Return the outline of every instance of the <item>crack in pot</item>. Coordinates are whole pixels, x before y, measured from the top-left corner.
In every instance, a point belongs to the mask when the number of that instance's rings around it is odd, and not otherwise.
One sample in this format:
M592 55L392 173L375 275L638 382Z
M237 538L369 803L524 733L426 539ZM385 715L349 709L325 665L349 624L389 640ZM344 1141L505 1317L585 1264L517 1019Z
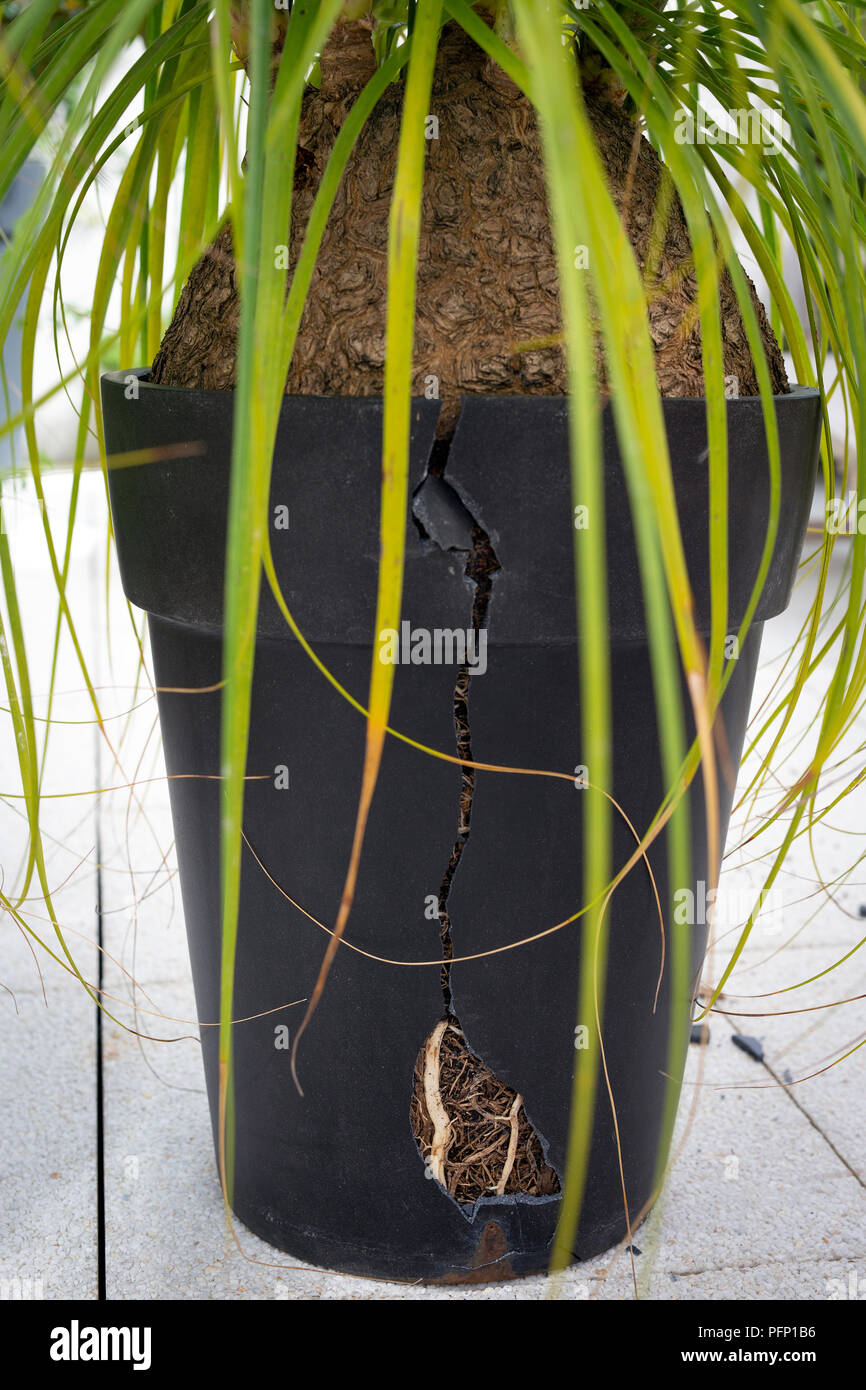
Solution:
M453 879L469 839L476 778L475 769L464 764L473 759L469 713L470 665L462 664L452 692L457 755L463 761L458 806L457 833L438 894L444 1015L425 1042L416 1062L411 1113L412 1129L429 1174L462 1206L471 1207L484 1196L550 1196L559 1191L558 1175L547 1164L539 1137L528 1121L521 1096L506 1085L471 1051L455 1013L451 988L452 927L448 904ZM440 458L437 472L428 471L413 500L413 515L423 538L433 541L439 548L468 554L464 573L474 586L471 616L475 634L485 628L495 574L501 567L488 537L442 474L445 468Z

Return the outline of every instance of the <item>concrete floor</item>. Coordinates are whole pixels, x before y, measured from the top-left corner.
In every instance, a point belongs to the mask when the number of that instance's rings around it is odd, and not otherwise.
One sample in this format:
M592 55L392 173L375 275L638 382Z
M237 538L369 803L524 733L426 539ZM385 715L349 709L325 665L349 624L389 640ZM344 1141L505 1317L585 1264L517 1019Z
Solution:
M112 1299L538 1299L552 1291L542 1277L492 1286L434 1289L366 1281L299 1266L238 1227L226 1230L212 1152L154 700L137 676L135 639L115 573L105 595L105 526L100 477L85 479L69 594L112 747L98 738L80 670L68 639L61 647L51 735L43 806L54 907L83 976L96 979L96 908L99 895L104 933L103 982L112 1012L148 1038L102 1020L102 1132L96 1123L99 1104L95 1008L79 983L40 949L32 950L8 914L0 922L0 1124L0 1297L96 1298L102 1246L106 1295ZM636 1276L640 1294L658 1299L822 1299L866 1294L866 1047L821 1071L864 1038L865 960L862 951L830 970L865 934L866 872L856 866L866 819L866 792L859 788L793 849L772 900L721 999L707 1047L691 1047L680 1125L679 1151L663 1199L637 1237ZM28 633L52 631L56 608L34 501L25 489L10 501L7 518ZM0 812L5 892L18 883L25 832L8 718L0 740ZM629 1254L615 1251L566 1273L552 1292L563 1298L625 1299L635 1294ZM756 807L741 806L729 838L724 883L737 905L757 885L755 857L775 845L778 835L735 849L769 804L766 790ZM755 712L795 641L812 578L805 576L787 615L767 626ZM775 764L782 780L803 768L818 700L808 691ZM60 949L33 882L20 910L47 945ZM866 717L861 714L849 737L849 776L861 763ZM707 978L716 978L733 933L723 922ZM43 653L31 676L41 713L50 672ZM761 1039L763 1062L732 1045L735 1032ZM62 512L68 480L51 478L48 504ZM98 1176L104 1179L104 1228L100 1230ZM106 601L110 616L111 650L102 639ZM740 774L740 791L748 786L754 753Z

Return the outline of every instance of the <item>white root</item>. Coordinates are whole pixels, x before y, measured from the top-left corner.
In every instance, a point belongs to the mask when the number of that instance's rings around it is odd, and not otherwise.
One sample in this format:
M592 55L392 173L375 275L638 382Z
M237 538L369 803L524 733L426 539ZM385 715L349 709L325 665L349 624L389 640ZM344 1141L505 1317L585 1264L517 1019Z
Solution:
M451 1142L451 1124L441 1099L440 1086L440 1049L445 1030L449 1026L447 1019L439 1022L428 1038L425 1047L424 1076L424 1091L426 1107L434 1129L428 1163L433 1176L440 1184L445 1185L444 1165Z
M518 1114L523 1101L522 1095L517 1094L512 1104L509 1115L511 1131L506 1159L500 1179L496 1186L495 1191L497 1195L504 1195L506 1185L514 1165L518 1141Z

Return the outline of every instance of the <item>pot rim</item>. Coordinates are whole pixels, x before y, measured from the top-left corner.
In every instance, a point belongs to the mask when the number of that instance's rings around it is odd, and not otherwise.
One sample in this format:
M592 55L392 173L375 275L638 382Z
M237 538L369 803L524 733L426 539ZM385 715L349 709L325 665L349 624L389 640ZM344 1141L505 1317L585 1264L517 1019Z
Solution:
M222 401L234 399L235 387L222 390L200 387L175 386L153 383L150 379L151 367L132 367L101 373L100 381L125 386L130 376L136 377L141 388L150 393L195 395ZM480 392L460 393L460 402L482 399L486 402L508 402L513 409L515 402L530 403L535 408L560 409L568 405L569 395L546 395L534 393ZM283 401L364 401L380 407L384 405L384 395L315 394L284 393ZM784 394L774 394L769 398L775 403L783 405L786 401L820 397L820 389L794 382ZM661 396L664 410L690 409L707 403L707 396ZM763 397L743 395L725 398L728 406L761 405ZM427 397L412 395L412 401L433 404ZM609 395L604 398L604 409L609 408L613 401Z
M107 373L102 378L110 492L124 587L132 602L169 620L218 627L223 618L225 531L231 475L234 392L150 385L148 369ZM471 520L487 534L499 562L492 642L574 641L574 531L579 530L570 464L569 398L473 394L464 397L448 449L446 482ZM274 502L290 503L304 522L279 549L281 586L289 594L334 551L332 594L313 594L302 630L312 642L369 642L378 569L383 398L368 396L283 396L270 485ZM748 606L767 535L770 488L768 429L761 397L740 397L727 401L727 469L729 481L729 628L737 631ZM790 597L817 477L820 392L801 386L773 400L780 445L781 496L774 552L753 622L782 612ZM673 483L699 631L710 632L708 416L706 398L673 397L662 401ZM464 627L466 579L448 558L453 543L428 525L416 502L430 469L442 402L415 397L411 405L410 476L416 483L406 518L405 611L426 612L433 565L428 541L443 554L446 613L429 627ZM610 632L619 640L647 640L643 590L634 534L632 503L615 417L609 400L600 415L608 554L616 558L616 582L609 582ZM260 636L285 636L285 624L266 587L260 612ZM552 611L549 574L561 571L570 594L567 611Z

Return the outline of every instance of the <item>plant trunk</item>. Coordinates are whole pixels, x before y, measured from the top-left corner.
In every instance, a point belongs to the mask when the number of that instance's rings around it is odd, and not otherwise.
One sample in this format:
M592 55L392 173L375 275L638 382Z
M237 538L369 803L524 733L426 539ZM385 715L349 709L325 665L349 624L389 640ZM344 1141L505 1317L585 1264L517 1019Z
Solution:
M566 389L554 246L547 205L540 139L531 104L455 22L442 31L433 88L422 212L412 393L438 392L443 404L440 432L451 432L462 393L562 395ZM286 385L287 394L381 396L384 378L388 222L404 86L395 82L380 100L358 141L328 222ZM228 223L192 272L153 366L152 379L158 384L216 389L234 386L239 296ZM693 259L684 214L675 193L647 288L658 383L664 396L695 397L705 395ZM293 268L323 169L344 118L375 65L369 30L353 22L338 26L322 56L322 87L309 89L303 102L289 247ZM642 271L650 257L654 216L665 178L660 158L602 80L585 86L585 101L611 191ZM757 380L730 274L720 276L725 376L735 382L734 395L756 395ZM785 367L763 308L751 289L775 393L786 391ZM601 344L597 344L598 380L606 387Z

